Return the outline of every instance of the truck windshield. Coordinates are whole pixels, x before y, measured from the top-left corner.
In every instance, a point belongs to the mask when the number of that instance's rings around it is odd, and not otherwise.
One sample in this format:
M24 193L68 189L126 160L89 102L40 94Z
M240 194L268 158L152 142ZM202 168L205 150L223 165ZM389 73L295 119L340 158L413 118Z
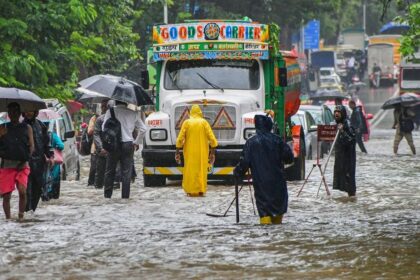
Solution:
M169 90L204 89L211 89L215 88L224 89L255 90L260 87L260 76L259 65L256 60L192 60L188 61L167 61L164 82L164 87Z

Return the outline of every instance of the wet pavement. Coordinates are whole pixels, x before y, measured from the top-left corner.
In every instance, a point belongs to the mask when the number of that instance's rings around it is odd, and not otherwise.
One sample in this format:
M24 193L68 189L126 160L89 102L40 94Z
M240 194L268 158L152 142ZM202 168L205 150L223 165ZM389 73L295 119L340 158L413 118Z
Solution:
M420 156L411 156L405 139L400 145L400 155L394 156L392 152L394 130L390 129L392 119L391 112L384 112L381 120L372 130L371 140L365 144L369 154L357 153L357 200L350 201L345 194L334 190L329 198L322 187L317 198L320 179L316 170L300 196L296 195L303 182L289 182L289 210L281 226L260 226L253 212L249 187L245 185L240 194L241 222L235 225L234 206L225 218L208 217L206 213L223 214L234 196L234 190L231 186L211 185L205 198L189 198L184 195L179 182L172 182L165 188L144 188L141 177L134 183L130 200L121 200L120 190L116 190L111 200L104 200L102 191L88 188L86 180L62 182L61 199L42 203L36 213L27 215L25 222L7 221L0 217L0 279L116 279L186 279L251 279L420 279ZM373 92L365 91L360 94L369 112L376 114L383 101L392 95L392 91L381 90ZM327 182L332 183L333 157L327 168ZM12 216L17 217L17 193L13 193ZM414 144L420 149L420 131L414 131ZM87 159L84 159L83 174L87 173ZM307 161L307 171L311 168L311 161ZM141 169L141 158L136 166Z

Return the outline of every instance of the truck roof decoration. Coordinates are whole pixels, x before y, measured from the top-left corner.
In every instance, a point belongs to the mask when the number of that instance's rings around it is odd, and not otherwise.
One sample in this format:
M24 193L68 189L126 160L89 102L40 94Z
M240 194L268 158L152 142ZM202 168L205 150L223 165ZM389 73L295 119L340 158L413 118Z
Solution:
M198 22L190 22L179 24L158 25L153 27L153 61L170 60L213 59L261 59L266 60L269 56L268 41L269 43L269 26L264 24L232 21L200 21Z

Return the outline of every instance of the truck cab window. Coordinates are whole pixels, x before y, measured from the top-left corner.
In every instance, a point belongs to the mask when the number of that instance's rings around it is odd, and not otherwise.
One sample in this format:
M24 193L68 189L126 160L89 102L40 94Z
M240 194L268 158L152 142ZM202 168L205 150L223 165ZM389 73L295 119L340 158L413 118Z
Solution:
M170 90L203 89L211 89L216 88L227 89L250 90L257 90L260 86L260 71L258 62L255 60L194 60L190 61L168 61L166 67L164 85L166 89Z

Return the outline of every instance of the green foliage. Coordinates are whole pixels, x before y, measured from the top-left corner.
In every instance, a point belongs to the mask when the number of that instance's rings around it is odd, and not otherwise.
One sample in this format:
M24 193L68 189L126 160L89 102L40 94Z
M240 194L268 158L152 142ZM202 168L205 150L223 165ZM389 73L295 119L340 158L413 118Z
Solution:
M133 24L141 15L133 9L133 0L110 1L104 0L16 0L14 1L2 1L2 8L0 12L0 86L25 88L33 91L43 97L54 97L65 100L73 97L73 92L78 80L97 73L110 72L117 74L123 73L128 67L130 61L137 60L141 58L135 43L140 39L139 35L133 32Z
M406 16L397 18L398 21L403 22L408 24L410 28L408 32L402 38L400 50L403 56L409 57L413 55L415 52L419 51L420 45L420 3L415 3L407 6L407 12Z

